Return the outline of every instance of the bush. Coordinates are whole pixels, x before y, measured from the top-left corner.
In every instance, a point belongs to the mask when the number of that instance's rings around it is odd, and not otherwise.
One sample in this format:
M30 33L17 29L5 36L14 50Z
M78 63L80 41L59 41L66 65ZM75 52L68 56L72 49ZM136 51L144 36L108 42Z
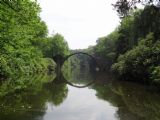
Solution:
M151 72L151 81L152 79L154 83L160 84L160 66L156 66L158 67L154 67Z
M116 72L118 75L119 76L124 79L132 80L136 81L137 80L141 82L147 82L151 83L152 81L157 81L157 79L160 79L159 75L158 74L159 66L157 69L157 67L159 64L160 59L159 55L160 51L160 41L154 42L154 38L152 33L149 33L146 38L139 41L138 46L127 52L123 55L122 55L118 58L118 62L116 63L112 66L112 70ZM151 67L155 68L151 70ZM152 80L150 78L152 75ZM153 74L150 74L151 73Z

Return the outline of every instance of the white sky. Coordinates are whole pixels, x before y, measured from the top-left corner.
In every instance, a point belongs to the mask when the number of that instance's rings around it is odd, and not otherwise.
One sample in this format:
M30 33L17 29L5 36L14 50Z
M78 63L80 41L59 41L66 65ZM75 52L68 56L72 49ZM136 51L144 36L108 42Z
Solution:
M38 0L42 9L42 11L40 15L43 21L44 20L45 21L47 25L49 30L49 34L55 33L59 33L63 35L65 39L68 43L70 48L73 49L81 49L86 48L90 45L95 45L96 41L99 37L105 36L111 32L117 27L119 23L119 19L115 10L113 10L113 6L111 4L116 0Z

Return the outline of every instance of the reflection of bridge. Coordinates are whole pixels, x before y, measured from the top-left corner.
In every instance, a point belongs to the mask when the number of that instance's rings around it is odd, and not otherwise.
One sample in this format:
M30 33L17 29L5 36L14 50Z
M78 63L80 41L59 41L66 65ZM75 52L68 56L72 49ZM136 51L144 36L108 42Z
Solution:
M66 80L66 79L61 72L59 73L57 73L56 77L52 82L56 84L60 84L64 83L69 85L73 87L80 88L84 88L89 86L95 83L96 81L96 75L92 81L83 85L77 85L71 82L69 81L71 80Z
M96 67L97 65L97 63L95 57L94 57L91 55L87 53L83 52L75 52L77 53L73 53L71 54L66 56L58 55L54 56L53 59L56 63L57 64L57 68L60 68L60 70L62 66L66 60L67 60L72 56L79 54L83 54L89 56L91 59L92 57L92 59Z
M85 84L87 85L79 86L74 84L65 79L61 71L61 68L65 61L67 60L72 56L79 54L83 54L89 56L92 60L95 67L96 68L97 67L97 63L95 58L91 55L87 53L81 52L75 52L77 53L73 53L71 54L66 56L58 55L54 56L53 59L56 63L57 65L56 69L57 69L56 73L57 75L54 81L52 82L59 83L59 82L62 83L60 82L66 83L74 87L81 88L87 87L88 86L94 83L95 81L94 79L92 82Z

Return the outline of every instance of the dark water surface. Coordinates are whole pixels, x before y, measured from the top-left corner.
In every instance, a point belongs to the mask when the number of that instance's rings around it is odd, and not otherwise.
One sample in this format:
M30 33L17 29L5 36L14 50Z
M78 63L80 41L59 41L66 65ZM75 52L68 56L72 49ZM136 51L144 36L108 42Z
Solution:
M93 84L88 86L84 88L80 88L74 87L68 84L63 80L59 80L54 74L50 75L46 75L26 76L17 77L1 82L0 91L0 120L160 120L160 95L152 90L152 88L139 84L115 80L111 80L113 79L109 75L100 73L96 75L96 80ZM86 72L83 74L76 72L74 72L74 76L71 76L70 82L71 82L77 85L82 85L82 86L95 79L95 76ZM75 77L76 73L77 73L77 77Z

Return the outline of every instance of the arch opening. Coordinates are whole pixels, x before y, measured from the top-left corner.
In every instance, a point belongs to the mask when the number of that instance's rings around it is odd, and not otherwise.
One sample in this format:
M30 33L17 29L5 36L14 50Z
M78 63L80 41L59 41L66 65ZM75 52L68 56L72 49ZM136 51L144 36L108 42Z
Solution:
M80 52L76 53L74 53L70 55L69 55L66 57L65 58L62 65L61 71L63 75L66 80L66 81L69 85L74 86L81 88L83 88L83 87L91 85L95 80L96 71L95 69L97 66L95 58L93 56L86 53Z

